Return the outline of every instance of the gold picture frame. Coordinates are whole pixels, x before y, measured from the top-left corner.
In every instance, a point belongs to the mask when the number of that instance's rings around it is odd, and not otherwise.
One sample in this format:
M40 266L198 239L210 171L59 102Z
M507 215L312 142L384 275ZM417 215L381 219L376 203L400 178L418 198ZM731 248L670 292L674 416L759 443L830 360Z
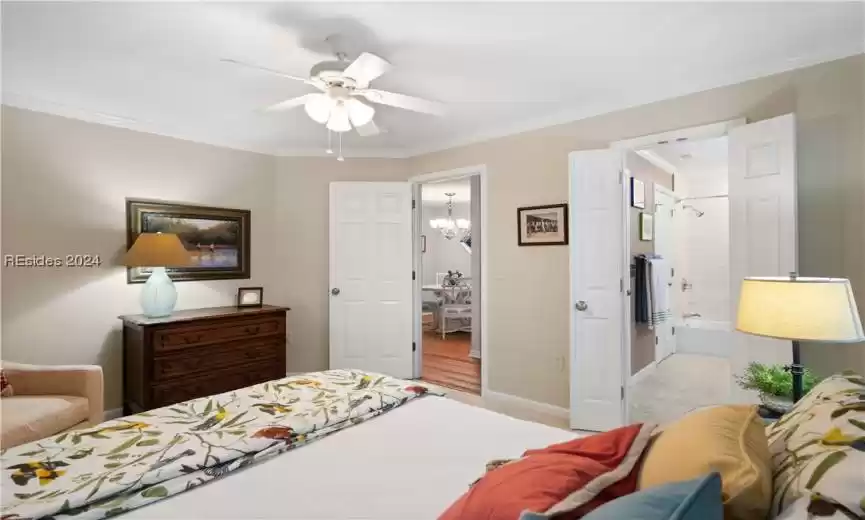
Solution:
M251 275L251 212L247 210L202 206L154 200L136 199L126 199L127 251L141 232L157 232L176 233L193 258L194 266L166 269L173 282L227 279L248 279ZM150 269L145 267L129 267L127 271L127 284L142 283L149 277Z

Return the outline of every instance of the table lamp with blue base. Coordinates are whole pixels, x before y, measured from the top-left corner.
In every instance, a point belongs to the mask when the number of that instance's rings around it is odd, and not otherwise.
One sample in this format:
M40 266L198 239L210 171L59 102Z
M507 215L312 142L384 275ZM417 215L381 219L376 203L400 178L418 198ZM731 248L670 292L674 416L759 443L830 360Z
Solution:
M127 253L124 259L124 264L128 267L152 267L151 273L143 287L140 300L143 314L149 318L157 318L170 316L175 307L177 299L177 292L173 282L166 272L166 267L182 267L191 265L192 258L177 235L169 233L141 233Z

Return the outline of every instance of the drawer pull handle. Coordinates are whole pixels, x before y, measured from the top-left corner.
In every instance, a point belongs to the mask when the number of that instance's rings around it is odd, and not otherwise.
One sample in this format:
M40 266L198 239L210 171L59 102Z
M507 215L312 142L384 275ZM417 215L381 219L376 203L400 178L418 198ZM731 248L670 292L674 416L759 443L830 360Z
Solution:
M252 327L248 327L246 328L246 332L251 335L253 335L258 334L260 330L260 326L256 325L258 326Z
M195 343L200 341L202 337L203 336L199 334L194 337L194 338L190 336L184 336L184 338L187 344Z

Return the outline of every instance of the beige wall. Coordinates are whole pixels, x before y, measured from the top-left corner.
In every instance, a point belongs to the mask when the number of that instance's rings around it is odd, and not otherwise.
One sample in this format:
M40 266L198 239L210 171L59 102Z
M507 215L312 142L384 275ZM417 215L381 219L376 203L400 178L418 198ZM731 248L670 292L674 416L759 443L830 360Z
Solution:
M517 246L514 213L518 206L563 202L568 198L568 152L605 147L612 141L741 117L754 121L795 111L798 122L800 249L801 273L812 275L851 277L857 295L865 303L865 229L862 210L865 199L865 168L863 118L865 108L865 58L861 55L817 66L518 135L420 156L410 160L413 173L433 172L486 163L489 175L488 272L489 278L488 352L483 359L489 363L490 389L564 407L568 406L568 374L567 363L569 335L568 254L567 247L530 248ZM861 345L805 348L805 362L821 374L849 367L865 372L865 348ZM512 291L515 280L521 284L519 297Z
M568 198L567 153L577 150L607 147L610 141L740 117L757 120L796 111L798 119L800 194L800 261L802 274L850 277L861 301L865 295L865 228L862 224L865 195L865 57L857 57L527 133L404 160L350 159L341 164L330 158L273 158L3 107L2 252L59 255L88 252L115 261L124 246L124 197L145 197L252 209L253 233L252 280L178 283L179 308L230 304L238 285L262 285L269 303L290 305L289 371L313 370L327 367L327 185L334 180L402 180L411 175L486 163L489 174L488 226L489 270L488 362L491 390L566 407L568 403L568 248L516 246L516 207L563 202ZM120 406L120 365L119 314L138 312L139 285L126 285L122 267L106 266L99 269L46 271L3 268L3 357L24 362L101 363L106 369L106 403L108 408ZM805 361L821 374L847 367L865 371L865 349L862 345L805 348ZM520 294L514 294L513 281L520 281Z
M289 320L290 335L287 364L290 372L299 372L327 369L329 362L328 306L329 302L328 259L329 183L333 181L405 181L408 176L405 161L378 159L348 159L344 162L338 162L334 159L306 158L278 158L277 163L277 177L276 190L278 203L276 213L275 240L271 251L276 262L277 276L276 290L280 292L280 300L290 305Z
M125 197L150 198L252 210L252 279L178 283L178 309L232 304L238 285L269 286L273 279L274 265L268 241L273 235L275 202L273 158L11 108L3 107L2 162L3 254L48 255L85 254L100 255L104 265L98 268L35 269L3 267L2 297L3 317L2 343L4 359L36 363L97 363L104 366L107 410L121 406L121 343L119 315L141 312L138 300L142 285L127 285L124 268L116 264L125 249Z
M178 283L178 309L232 305L239 286L264 286L265 303L291 306L288 371L327 369L327 269L328 183L332 180L404 180L407 176L399 161L357 159L341 163L332 158L278 158L205 145L7 107L2 107L3 254L99 254L105 262L99 269L47 269L2 268L2 359L36 363L96 363L104 366L107 410L121 406L121 343L119 315L139 313L140 285L127 285L124 268L116 264L125 247L125 197L149 198L246 209L252 212L252 279Z
M625 159L627 167L630 171L632 177L643 181L645 192L645 205L644 209L629 207L630 233L630 246L632 255L655 253L655 241L644 241L640 239L640 215L645 212L654 214L654 188L656 184L671 189L673 188L673 176L669 173L652 164L642 157L632 151L627 151ZM632 318L631 323L631 373L635 374L655 360L655 331L646 324L637 324ZM631 316L635 316L635 296L631 296ZM635 287L632 279L631 286Z

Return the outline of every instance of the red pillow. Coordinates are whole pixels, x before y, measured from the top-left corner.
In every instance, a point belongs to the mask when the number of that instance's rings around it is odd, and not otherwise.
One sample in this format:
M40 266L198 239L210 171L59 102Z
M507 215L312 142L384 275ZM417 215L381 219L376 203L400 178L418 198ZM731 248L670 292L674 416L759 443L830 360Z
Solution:
M654 425L637 424L526 452L521 459L503 465L486 474L440 516L438 520L517 520L524 511L540 513L542 517L554 514L557 520L579 518L608 501L635 491L638 477L637 463L646 447Z

